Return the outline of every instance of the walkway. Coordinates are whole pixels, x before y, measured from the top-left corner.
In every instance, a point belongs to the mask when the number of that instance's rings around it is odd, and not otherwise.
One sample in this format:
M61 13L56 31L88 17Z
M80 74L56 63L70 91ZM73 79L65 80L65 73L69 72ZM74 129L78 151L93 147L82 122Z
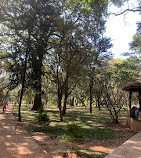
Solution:
M38 145L32 138L28 133L24 134L23 131L17 130L16 134L14 134L15 122L16 122L14 117L12 113L12 106L9 105L5 113L2 112L2 109L0 109L0 158L51 158L51 156Z
M138 133L130 139L124 143L116 149L111 153L104 158L141 158L141 132Z

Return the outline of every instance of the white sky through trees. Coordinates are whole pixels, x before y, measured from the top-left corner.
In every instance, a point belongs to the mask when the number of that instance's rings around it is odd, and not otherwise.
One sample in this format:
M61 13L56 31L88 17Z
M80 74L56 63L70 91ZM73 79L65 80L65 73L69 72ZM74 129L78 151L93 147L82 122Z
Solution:
M139 15L139 12L131 12L131 11L124 14L122 14L117 16L113 15L110 16L106 24L106 36L111 37L113 46L111 49L112 53L114 54L114 58L125 58L119 54L125 52L129 52L129 44L132 40L133 35L136 33L136 29L137 27L136 23L139 21L141 21L141 15ZM111 6L110 8L110 12L115 13L116 13L120 12L128 8L133 8L136 6L137 6L134 0L130 0L127 6L127 3L121 8L120 9L114 6Z

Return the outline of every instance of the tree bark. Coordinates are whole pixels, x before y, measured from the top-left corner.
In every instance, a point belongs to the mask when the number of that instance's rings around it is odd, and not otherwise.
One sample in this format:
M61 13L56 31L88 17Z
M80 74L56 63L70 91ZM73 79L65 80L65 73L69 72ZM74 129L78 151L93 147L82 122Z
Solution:
M74 106L74 96L71 101L71 106Z
M69 96L68 91L68 79L66 82L65 88L65 92L64 90L65 94L64 103L62 114L64 117L66 113L67 100L68 96Z
M22 83L22 87L21 91L19 104L18 113L18 119L20 123L21 121L21 105L24 91L25 81L25 77L27 66L27 51L26 54L25 61L23 73Z
M33 106L31 110L37 110L41 107L43 107L41 93L41 78L40 81L38 82L40 82L38 86L37 85L36 93Z
M36 49L37 49L37 52L39 59L34 57L34 53L33 56L34 60L32 62L34 74L35 79L34 77L35 82L34 86L35 86L36 93L33 106L31 110L37 110L41 107L43 107L42 100L42 69L43 63L42 65L43 57L43 53L41 52L44 52L44 49L42 48L43 46L39 44Z
M99 112L101 110L100 105L100 97L98 97L98 106Z
M91 76L89 85L90 91L90 113L92 113L92 103L93 99L92 95L93 89L93 76L92 78Z
M63 111L62 111L63 116L65 116L66 113L67 100L68 96L70 95L74 88L75 88L76 84L73 86L73 88L69 91L69 88L68 88L68 80L66 81L66 86L65 86L65 98L64 98L64 106L63 106ZM69 91L69 92L68 91Z
M60 95L58 91L58 106L60 115L60 119L61 123L63 120L62 107L61 103L62 101L62 96L61 93Z
M27 67L27 61L28 53L30 50L30 40L31 30L28 30L28 34L29 34L27 41L27 47L25 57L25 61L23 70L22 74L23 72L22 83L22 87L20 97L19 105L18 114L18 119L20 123L21 121L21 105L24 91L25 84L25 80Z
M66 108L68 95L66 94L65 93L64 104L62 114L64 117L66 113Z
M23 80L22 87L20 97L19 105L18 112L18 119L20 123L21 121L21 104L23 96L24 88L24 82Z

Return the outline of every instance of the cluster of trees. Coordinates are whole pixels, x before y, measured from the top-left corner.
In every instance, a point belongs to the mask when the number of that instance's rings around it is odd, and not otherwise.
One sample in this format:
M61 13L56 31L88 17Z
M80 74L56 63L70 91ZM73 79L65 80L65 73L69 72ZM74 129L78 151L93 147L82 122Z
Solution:
M117 114L124 103L122 97L124 96L119 89L128 82L135 80L139 73L139 61L140 59L136 52L141 50L139 44L136 42L141 39L136 34L130 48L135 51L136 54L124 61L120 61L115 64L111 61L112 55L108 50L112 45L110 39L104 36L106 19L108 15L108 9L109 3L113 3L118 6L123 4L124 1L111 1L109 2L105 0L99 1L69 0L18 0L1 0L0 5L0 40L1 44L0 51L1 67L9 78L4 80L5 83L1 82L2 87L1 91L6 88L8 91L13 90L16 88L18 92L19 112L19 121L21 121L21 117L20 110L23 96L25 100L33 101L33 105L32 110L37 110L43 106L43 100L47 103L52 97L52 99L56 97L60 115L60 120L63 121L63 117L66 112L67 101L71 99L71 105L74 105L74 100L81 102L84 106L86 100L89 100L90 108L90 113L92 113L92 105L95 101L100 110L101 105L105 104L113 117L112 109ZM118 119L116 114L115 123ZM119 108L117 112L115 105ZM1 78L4 78L2 72Z

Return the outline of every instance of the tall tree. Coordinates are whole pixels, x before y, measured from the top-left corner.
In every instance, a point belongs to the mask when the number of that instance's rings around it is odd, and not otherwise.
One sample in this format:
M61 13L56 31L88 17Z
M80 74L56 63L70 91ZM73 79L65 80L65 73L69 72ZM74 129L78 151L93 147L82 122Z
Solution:
M41 1L30 0L26 1L19 1L14 0L10 1L2 1L1 4L1 21L2 25L10 29L10 34L6 33L10 39L10 36L14 35L17 37L17 41L13 38L14 43L18 43L19 45L27 47L29 44L30 46L30 51L27 52L28 68L29 68L28 75L28 83L32 88L33 86L36 93L35 99L34 101L34 105L32 109L37 110L41 105L42 107L41 94L41 86L42 88L41 82L42 74L43 76L42 69L43 65L44 55L48 53L48 50L50 46L49 38L54 32L54 25L55 19L59 16L58 12L57 5L55 5L55 1L46 0L46 1L41 0ZM21 58L25 55L22 54L17 51L17 55ZM28 32L30 32L30 41L26 39L28 39ZM8 50L11 51L11 56L13 56L12 50ZM8 55L4 56L8 58Z

